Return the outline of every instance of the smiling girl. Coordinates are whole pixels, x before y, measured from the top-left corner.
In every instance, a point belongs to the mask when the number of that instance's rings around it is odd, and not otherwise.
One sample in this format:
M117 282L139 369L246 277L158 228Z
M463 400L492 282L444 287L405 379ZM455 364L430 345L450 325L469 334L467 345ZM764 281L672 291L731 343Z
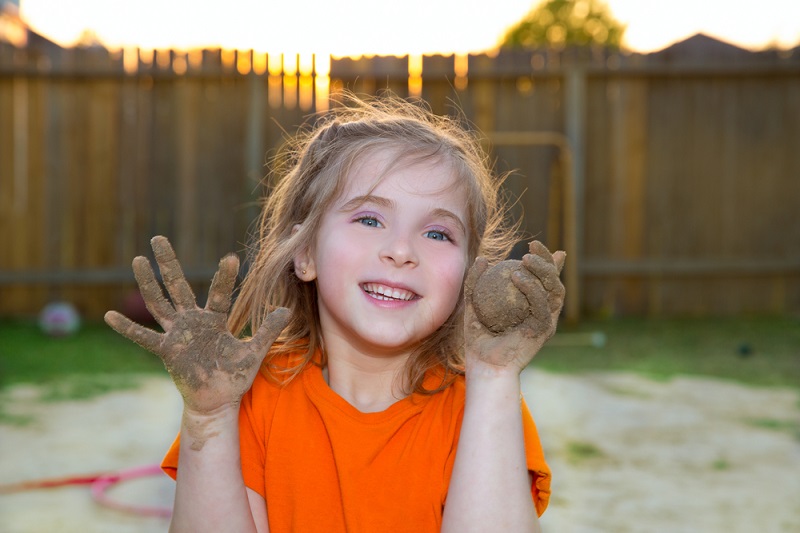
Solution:
M521 397L519 374L555 330L564 290L558 278L565 256L535 243L512 281L534 306L546 301L547 317L540 313L498 335L475 318L471 291L489 263L504 258L515 238L504 226L496 180L476 139L453 120L435 116L416 105L394 100L367 103L352 98L297 142L264 206L249 270L231 311L231 296L239 265L233 254L222 259L205 307L199 309L167 239L156 236L151 243L171 301L166 300L145 257L134 259L134 270L148 308L165 331L157 334L111 311L105 319L115 330L161 356L184 399L181 433L161 465L177 482L173 531L345 532L534 531L550 497L550 476L533 421ZM249 340L240 338L246 328L255 333Z

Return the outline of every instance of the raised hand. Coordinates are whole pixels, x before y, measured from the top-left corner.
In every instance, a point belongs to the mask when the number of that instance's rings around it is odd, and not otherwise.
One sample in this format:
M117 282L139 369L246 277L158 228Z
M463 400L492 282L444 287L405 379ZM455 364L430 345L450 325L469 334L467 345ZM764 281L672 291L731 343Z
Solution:
M290 313L284 308L278 308L268 315L251 340L245 341L235 338L227 328L227 314L231 305L231 298L239 267L239 260L233 253L222 259L211 284L205 308L199 308L171 245L165 237L156 236L150 242L171 302L165 298L148 260L140 255L133 260L133 270L147 308L165 332L160 333L136 323L112 310L105 315L105 322L119 333L160 357L184 399L185 407L198 414L209 413L228 404L237 404L251 385L268 350L288 322Z
M521 300L524 308L518 316L525 316L523 320L499 331L497 327L483 323L476 313L476 306L484 303L474 301L476 284L489 268L486 258L478 257L470 269L465 282L465 351L467 368L477 365L488 365L496 369L520 372L533 358L547 340L555 333L558 317L563 305L565 290L559 278L566 256L563 251L556 251L553 255L540 241L532 241L529 246L529 253L524 256L519 267L510 277L510 281L525 297Z

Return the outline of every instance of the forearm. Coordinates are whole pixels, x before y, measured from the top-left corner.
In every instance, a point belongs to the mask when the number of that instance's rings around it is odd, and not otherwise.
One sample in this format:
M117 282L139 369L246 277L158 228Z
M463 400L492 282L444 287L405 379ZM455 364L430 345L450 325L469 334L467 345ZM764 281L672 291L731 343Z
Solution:
M494 531L525 532L539 531L538 520L532 498L526 460L520 401L519 375L514 372L496 371L484 367L471 371L468 365L467 371L465 412L452 476L445 505L442 532Z
M182 419L179 463L174 510L170 531L175 532L229 531L246 532L256 532L241 471L238 422L238 407L229 405L210 415L198 415L185 411Z

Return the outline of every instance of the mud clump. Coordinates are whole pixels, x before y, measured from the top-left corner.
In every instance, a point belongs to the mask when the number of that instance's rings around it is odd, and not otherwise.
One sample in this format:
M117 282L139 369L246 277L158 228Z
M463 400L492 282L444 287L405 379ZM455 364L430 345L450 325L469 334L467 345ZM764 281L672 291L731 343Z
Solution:
M478 318L489 330L495 333L500 333L523 322L531 314L529 302L525 296L513 283L511 279L512 273L522 268L522 262L518 260L506 260L495 265L484 272L476 282L473 294L473 307Z

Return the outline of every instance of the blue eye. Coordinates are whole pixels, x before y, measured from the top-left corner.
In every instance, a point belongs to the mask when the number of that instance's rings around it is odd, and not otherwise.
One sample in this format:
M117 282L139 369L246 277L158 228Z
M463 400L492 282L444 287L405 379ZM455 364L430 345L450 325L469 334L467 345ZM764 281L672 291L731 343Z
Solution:
M433 239L431 240L449 241L450 237L445 233L441 231L432 230L428 231L424 234L427 238Z
M363 225L370 227L374 227L376 228L381 227L381 224L376 218L367 216L363 216L356 219L355 221Z

